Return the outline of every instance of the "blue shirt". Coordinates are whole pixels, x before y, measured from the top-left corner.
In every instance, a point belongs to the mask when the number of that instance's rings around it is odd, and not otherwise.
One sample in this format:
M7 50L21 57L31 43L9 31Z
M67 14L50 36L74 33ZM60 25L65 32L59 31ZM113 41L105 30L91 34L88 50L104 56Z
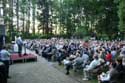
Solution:
M10 53L6 50L4 49L0 51L0 60L5 61L6 60L10 60Z

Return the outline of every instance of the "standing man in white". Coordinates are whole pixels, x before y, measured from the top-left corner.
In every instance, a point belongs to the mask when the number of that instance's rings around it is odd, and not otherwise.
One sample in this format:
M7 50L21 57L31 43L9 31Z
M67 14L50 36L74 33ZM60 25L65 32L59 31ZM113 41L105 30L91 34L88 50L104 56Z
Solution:
M19 57L21 57L22 51L23 42L21 37L19 36L16 40L16 42L18 46L18 51Z

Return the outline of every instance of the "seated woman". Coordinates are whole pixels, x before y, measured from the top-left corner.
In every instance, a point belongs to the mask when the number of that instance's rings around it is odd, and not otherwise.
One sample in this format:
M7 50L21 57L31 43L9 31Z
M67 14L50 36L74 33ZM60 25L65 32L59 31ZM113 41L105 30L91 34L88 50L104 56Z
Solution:
M109 71L106 73L102 72L102 74L98 76L99 83L117 83L112 81L113 82L110 82L111 78L114 79L118 77L117 76L118 73L116 69L115 70L116 66L116 63L114 62L110 64L109 67ZM117 77L114 78L113 75L115 75Z
M104 74L99 75L98 80L99 78L99 83L124 83L125 81L124 76L125 78L125 70L122 64L122 58L120 57L118 57L115 64L115 62L112 62L109 67L109 72L108 73L104 75Z

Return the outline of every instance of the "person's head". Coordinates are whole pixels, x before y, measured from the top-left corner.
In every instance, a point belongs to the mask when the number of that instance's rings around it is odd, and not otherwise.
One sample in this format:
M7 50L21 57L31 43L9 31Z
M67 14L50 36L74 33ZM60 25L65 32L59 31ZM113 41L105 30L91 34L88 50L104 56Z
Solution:
M2 49L6 49L6 46L3 46Z
M122 64L122 57L118 57L116 60L117 64Z
M117 65L115 61L112 61L110 65L108 66L111 68L116 68Z
M20 35L18 38L19 39L21 39Z
M108 50L107 53L108 54L110 54L112 52Z
M88 54L88 52L86 51L84 51L84 54Z
M75 52L80 54L80 50L78 50Z
M93 58L94 59L98 60L98 55L94 55Z
M99 53L99 50L97 48L96 53Z

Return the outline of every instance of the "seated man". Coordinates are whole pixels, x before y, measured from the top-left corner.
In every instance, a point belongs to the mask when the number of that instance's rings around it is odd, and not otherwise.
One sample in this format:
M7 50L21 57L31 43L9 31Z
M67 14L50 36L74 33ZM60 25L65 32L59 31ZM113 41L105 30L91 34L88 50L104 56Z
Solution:
M64 66L65 64L66 72L67 76L70 72L69 72L72 67L75 60L76 59L79 57L80 57L80 55L79 50L78 52L77 50L75 55L71 55L65 59L63 61Z
M96 54L93 58L95 59L88 65L83 69L84 75L83 81L84 80L88 80L88 79L90 76L90 71L92 70L99 65L100 65L100 62L97 55Z
M75 59L74 59L73 63L74 61L73 66L74 71L75 71L80 68L84 68L87 63L89 59L89 55L88 57L87 52L84 52L82 56L79 56Z

